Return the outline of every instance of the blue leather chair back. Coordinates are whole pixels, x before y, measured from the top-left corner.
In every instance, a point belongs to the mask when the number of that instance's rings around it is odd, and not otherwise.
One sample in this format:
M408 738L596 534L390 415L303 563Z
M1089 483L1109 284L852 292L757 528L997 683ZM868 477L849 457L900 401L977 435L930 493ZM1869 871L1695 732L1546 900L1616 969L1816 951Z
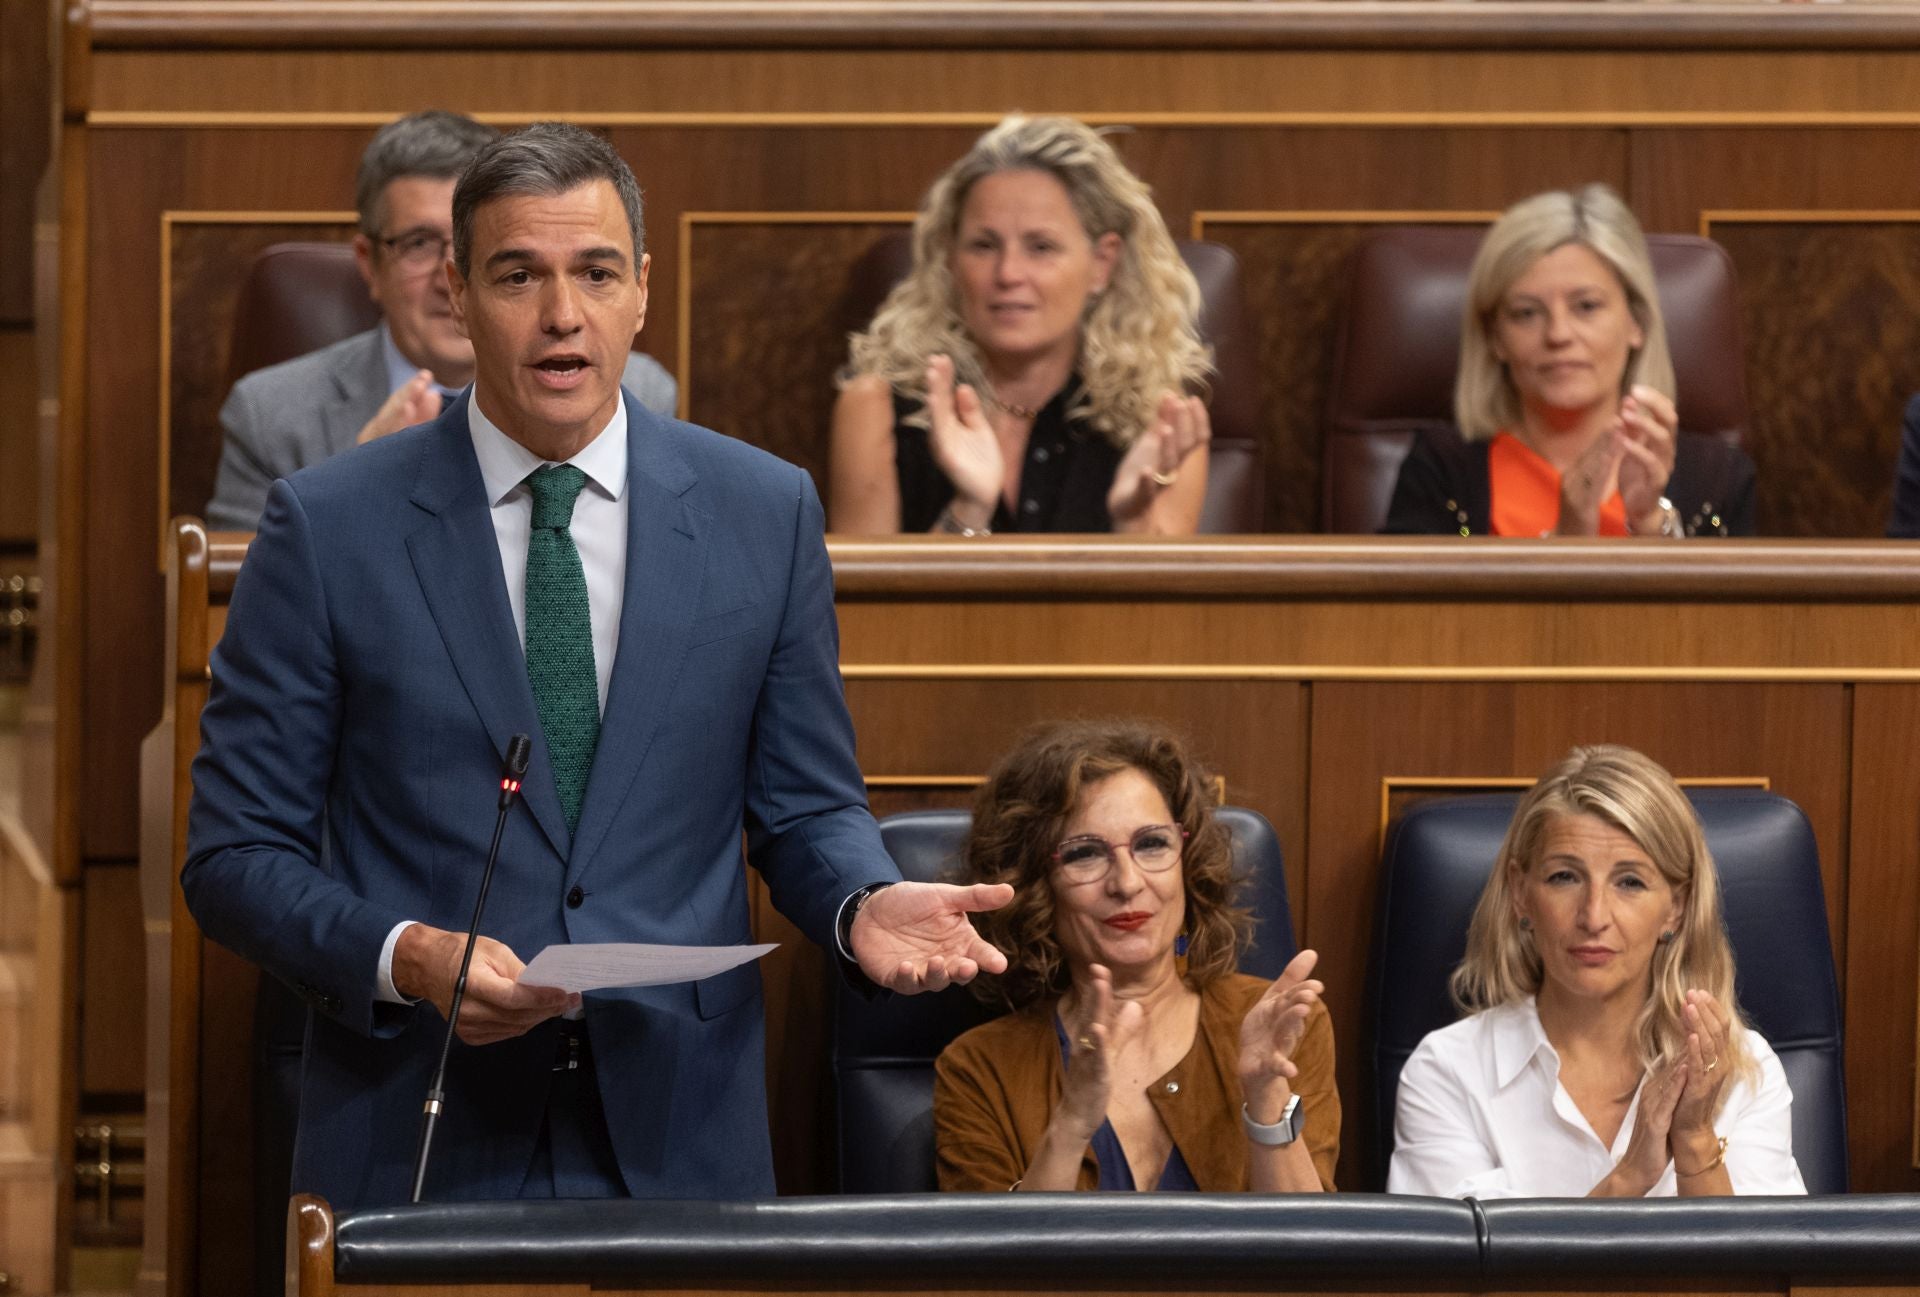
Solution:
M842 1193L918 1192L936 1190L932 1109L933 1061L951 1040L993 1014L963 986L934 994L868 998L836 978L832 1052L835 1075L839 1188ZM1236 869L1244 878L1240 898L1256 918L1257 943L1240 960L1243 972L1276 978L1296 951L1279 841L1270 823L1256 811L1225 806L1214 812L1232 837ZM883 840L906 880L935 881L950 877L958 868L971 819L965 809L903 813L880 821Z
M1809 1193L1841 1193L1849 1187L1839 1001L1816 845L1806 817L1793 802L1773 794L1749 790L1701 789L1689 791L1721 876L1726 923L1737 962L1737 995L1742 1009L1779 1056L1793 1094L1793 1148ZM1371 985L1373 1102L1377 1133L1374 1181L1383 1184L1393 1145L1393 1120L1398 1078L1406 1059L1424 1035L1458 1018L1447 991L1447 978L1463 957L1469 920L1520 796L1516 793L1434 800L1414 807L1396 825L1388 841L1383 866Z

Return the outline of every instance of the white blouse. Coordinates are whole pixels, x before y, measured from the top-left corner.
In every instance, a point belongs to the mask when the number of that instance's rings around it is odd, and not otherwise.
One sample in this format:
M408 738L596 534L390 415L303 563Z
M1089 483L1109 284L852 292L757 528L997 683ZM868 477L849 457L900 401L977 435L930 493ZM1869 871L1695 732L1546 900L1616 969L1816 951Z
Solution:
M1426 1036L1403 1068L1397 1095L1394 1150L1387 1187L1389 1192L1462 1198L1575 1197L1587 1195L1623 1157L1634 1129L1640 1098L1638 1089L1611 1147L1602 1142L1559 1081L1559 1057L1548 1041L1531 996L1475 1015ZM1805 1186L1791 1151L1791 1094L1778 1059L1758 1032L1746 1031L1745 1042L1759 1066L1758 1085L1736 1080L1729 1086L1715 1128L1726 1139L1725 1164L1736 1195L1805 1194ZM1676 1196L1676 1175L1670 1162L1648 1196Z

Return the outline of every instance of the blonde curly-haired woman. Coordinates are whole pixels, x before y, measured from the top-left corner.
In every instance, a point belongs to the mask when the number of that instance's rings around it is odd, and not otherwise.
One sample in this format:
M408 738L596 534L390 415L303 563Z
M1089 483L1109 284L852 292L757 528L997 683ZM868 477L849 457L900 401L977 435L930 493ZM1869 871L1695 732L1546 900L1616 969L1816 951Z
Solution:
M929 531L968 535L1000 531L1193 533L1204 501L1210 422L1197 390L1211 364L1195 328L1200 294L1145 187L1097 132L1069 118L1013 116L991 129L933 185L913 230L913 268L885 301L866 333L854 335L832 422L831 530L857 534Z

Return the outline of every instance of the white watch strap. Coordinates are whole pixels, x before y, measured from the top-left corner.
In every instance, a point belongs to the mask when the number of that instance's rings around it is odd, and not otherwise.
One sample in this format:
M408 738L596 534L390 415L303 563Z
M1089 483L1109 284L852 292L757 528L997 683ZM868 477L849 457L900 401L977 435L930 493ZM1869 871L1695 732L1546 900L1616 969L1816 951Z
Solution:
M1249 1139L1256 1143L1268 1146L1286 1146L1298 1139L1303 1125L1302 1116L1299 1111L1300 1096L1296 1093L1290 1097L1278 1121L1269 1125L1256 1122L1251 1116L1247 1106L1243 1103L1241 1117L1244 1131Z

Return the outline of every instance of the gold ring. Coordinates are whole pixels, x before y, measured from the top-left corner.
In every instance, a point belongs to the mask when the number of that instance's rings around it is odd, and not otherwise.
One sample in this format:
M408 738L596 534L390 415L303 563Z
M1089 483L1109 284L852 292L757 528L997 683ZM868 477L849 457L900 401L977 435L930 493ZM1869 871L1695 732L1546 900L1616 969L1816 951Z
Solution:
M1712 1072L1718 1066L1718 1059L1716 1058L1708 1061L1703 1069L1703 1074Z
M1150 471L1149 476L1154 483L1163 488L1172 486L1178 479L1178 469L1173 472L1165 474L1157 471Z
M1077 1038L1077 1044L1082 1048L1090 1052L1094 1051L1098 1048L1095 1042L1090 1036L1083 1035Z

